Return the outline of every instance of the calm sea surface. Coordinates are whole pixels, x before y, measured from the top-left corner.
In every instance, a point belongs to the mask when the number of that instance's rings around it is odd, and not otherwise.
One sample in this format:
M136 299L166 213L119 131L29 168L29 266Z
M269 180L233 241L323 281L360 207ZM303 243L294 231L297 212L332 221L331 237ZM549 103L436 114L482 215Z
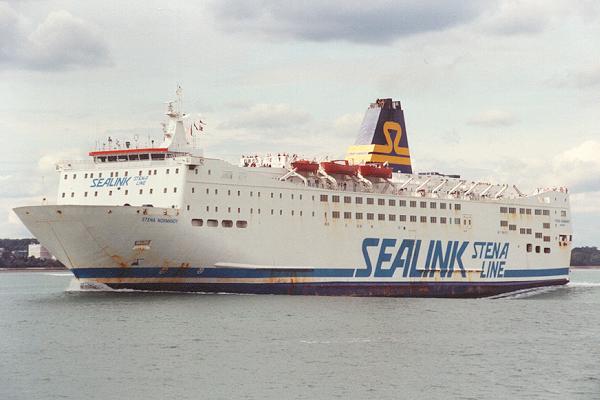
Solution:
M494 299L463 300L443 299L407 299L180 294L117 292L69 292L70 275L58 273L0 273L0 399L460 399L600 399L600 271L575 270L570 286Z

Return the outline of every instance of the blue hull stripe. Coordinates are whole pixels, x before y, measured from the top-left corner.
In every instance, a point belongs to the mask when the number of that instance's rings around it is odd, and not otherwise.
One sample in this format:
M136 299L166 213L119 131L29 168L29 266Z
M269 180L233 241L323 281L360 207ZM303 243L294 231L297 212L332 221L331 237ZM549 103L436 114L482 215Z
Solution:
M125 268L78 268L72 270L76 277L81 278L284 278L288 277L303 278L349 278L354 276L355 269L322 268L308 269L258 269L236 268L168 268L146 267L127 267ZM569 267L563 268L533 269L508 269L504 271L504 278L518 278L564 276L569 274Z

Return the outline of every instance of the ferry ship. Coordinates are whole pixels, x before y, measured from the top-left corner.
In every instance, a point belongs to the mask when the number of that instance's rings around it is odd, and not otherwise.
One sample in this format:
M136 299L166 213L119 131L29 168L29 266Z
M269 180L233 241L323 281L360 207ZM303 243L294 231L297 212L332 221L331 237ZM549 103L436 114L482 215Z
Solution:
M400 102L382 98L368 106L356 140L343 160L319 160L287 154L244 155L238 165L205 156L197 144L204 122L188 123L179 101L169 103L163 128L164 140L159 146L109 140L103 147L90 152L88 161L61 161L57 166L60 181L56 204L20 207L13 210L40 242L70 269L81 285L133 290L312 295L441 297L484 297L529 288L566 284L569 280L569 262L572 237L568 191L564 188L537 189L533 194L524 194L514 185L472 181L456 175L413 172L403 111Z

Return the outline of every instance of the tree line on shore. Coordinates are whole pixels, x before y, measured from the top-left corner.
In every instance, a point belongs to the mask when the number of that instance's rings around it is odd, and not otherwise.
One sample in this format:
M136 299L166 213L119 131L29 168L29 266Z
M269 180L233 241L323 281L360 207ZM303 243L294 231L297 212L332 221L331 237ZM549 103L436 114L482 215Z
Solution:
M50 259L41 259L32 257L28 257L28 245L40 243L35 239L0 239L0 268L65 268L63 264L56 260ZM576 247L572 249L570 264L572 266L600 266L600 250L595 247Z

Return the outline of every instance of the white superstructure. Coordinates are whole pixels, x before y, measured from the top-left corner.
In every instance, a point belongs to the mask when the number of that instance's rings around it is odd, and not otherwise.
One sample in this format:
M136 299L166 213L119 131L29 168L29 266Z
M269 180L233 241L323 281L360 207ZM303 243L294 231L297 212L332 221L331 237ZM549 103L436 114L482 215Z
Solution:
M22 207L14 210L40 242L83 282L101 283L116 288L135 288L152 290L223 291L255 293L326 294L397 296L440 296L477 297L529 287L567 283L572 236L568 192L562 188L543 189L526 196L514 186L478 182L437 174L394 173L391 179L385 176L385 166L365 163L364 157L379 157L410 166L408 144L402 145L400 135L406 136L403 118L397 125L376 114L370 128L375 132L382 126L388 144L364 144L352 145L345 163L317 163L286 154L244 156L239 165L204 157L194 144L193 128L184 128L184 115L170 104L164 142L156 147L111 147L91 152L89 161L61 162L58 166L60 178L57 205ZM383 113L390 103L376 102L369 109ZM390 106L401 112L399 103Z

